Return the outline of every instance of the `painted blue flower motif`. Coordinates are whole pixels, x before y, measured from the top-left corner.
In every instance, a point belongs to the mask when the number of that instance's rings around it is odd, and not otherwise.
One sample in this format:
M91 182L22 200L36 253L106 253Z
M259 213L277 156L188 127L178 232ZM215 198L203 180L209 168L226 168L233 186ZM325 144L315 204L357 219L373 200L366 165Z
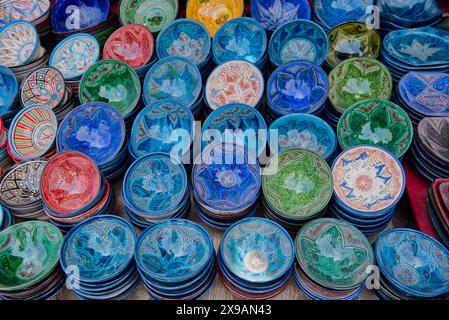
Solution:
M349 21L357 21L364 22L370 13L367 9L370 6L374 4L375 0L314 0L314 13L317 18L327 29L331 29L341 23Z
M0 66L0 116L2 116L13 106L13 101L17 98L18 90L18 84L16 79L12 71L8 68L4 66Z

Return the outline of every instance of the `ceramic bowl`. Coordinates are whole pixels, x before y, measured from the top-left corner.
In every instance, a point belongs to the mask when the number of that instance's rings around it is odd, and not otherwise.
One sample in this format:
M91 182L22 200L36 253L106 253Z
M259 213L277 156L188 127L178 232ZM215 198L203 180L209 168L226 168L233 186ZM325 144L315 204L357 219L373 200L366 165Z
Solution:
M449 117L425 117L418 124L416 132L417 133L415 143L419 148L421 152L428 156L426 160L432 163L437 167L440 167L442 171L447 171L447 165L449 162L449 145L446 137L446 133L448 129L449 121Z
M36 56L40 48L40 44L37 32L34 26L29 21L19 20L8 23L0 29L0 65L11 67L16 67L24 65L32 61Z
M432 20L436 20L441 15L442 11L437 0L432 0L426 1L420 0L407 4L401 1L393 0L381 0L378 4L381 15L381 19L392 22L404 27L412 27L417 25L430 23Z
M291 61L308 61L320 65L323 63L328 53L329 43L326 33L318 24L309 20L296 20L285 23L277 29L270 38L269 47L269 55L271 61L276 67Z
M31 22L36 26L41 20L49 14L50 6L50 0L34 0L28 1L24 3L18 0L13 0L11 1L5 1L0 4L0 10L2 13L0 20L0 27L2 27L6 24L12 21L21 20L25 20Z
M19 87L16 77L13 72L9 68L4 66L0 66L0 116L2 116L11 109L14 108L14 104L17 99Z

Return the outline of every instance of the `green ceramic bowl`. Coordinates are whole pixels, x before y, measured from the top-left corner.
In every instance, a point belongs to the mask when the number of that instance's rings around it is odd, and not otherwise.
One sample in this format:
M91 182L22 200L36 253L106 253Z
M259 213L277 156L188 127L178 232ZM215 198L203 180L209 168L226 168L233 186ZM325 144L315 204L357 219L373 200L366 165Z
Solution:
M397 105L391 102L377 99L369 99L355 104L346 110L339 120L337 128L337 137L340 145L343 150L356 145L373 145L385 148L398 158L404 155L410 146L413 138L413 128L409 117L405 111Z
M37 221L29 221L13 225L0 233L0 291L12 291L23 290L44 280L54 269L59 264L60 250L63 239L61 231L53 225L45 222Z

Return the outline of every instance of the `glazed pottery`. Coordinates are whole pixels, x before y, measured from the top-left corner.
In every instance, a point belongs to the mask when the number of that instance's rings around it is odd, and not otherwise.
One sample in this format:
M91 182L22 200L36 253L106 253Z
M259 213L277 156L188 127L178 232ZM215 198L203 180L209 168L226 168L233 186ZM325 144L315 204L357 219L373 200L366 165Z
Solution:
M449 144L447 139L447 135L449 127L449 117L426 117L421 120L418 125L417 131L417 135L419 140L420 145L425 152L438 161L442 164L449 164Z
M17 98L19 88L17 80L13 72L9 68L4 66L0 66L0 116L2 116L12 108Z
M11 0L7 1L3 1L0 5L0 12L2 12L0 19L0 27L12 21L21 20L26 20L34 23L35 24L41 20L44 17L49 14L50 4L50 0L33 0L24 2L19 0Z
M39 47L40 47L38 35L36 29L30 22L21 20L10 22L0 29L0 65L11 67L17 67L25 64L31 62L37 53Z
M57 32L70 32L95 26L103 22L107 19L109 12L109 0L58 0L53 4L51 15L51 19L52 29Z

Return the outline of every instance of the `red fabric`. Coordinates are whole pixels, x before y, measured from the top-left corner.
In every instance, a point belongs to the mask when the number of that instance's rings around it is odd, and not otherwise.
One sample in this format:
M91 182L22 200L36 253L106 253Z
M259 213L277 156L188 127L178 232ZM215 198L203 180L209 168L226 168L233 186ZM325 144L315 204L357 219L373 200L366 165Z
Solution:
M440 5L443 9L444 11L449 13L449 0L440 0Z

